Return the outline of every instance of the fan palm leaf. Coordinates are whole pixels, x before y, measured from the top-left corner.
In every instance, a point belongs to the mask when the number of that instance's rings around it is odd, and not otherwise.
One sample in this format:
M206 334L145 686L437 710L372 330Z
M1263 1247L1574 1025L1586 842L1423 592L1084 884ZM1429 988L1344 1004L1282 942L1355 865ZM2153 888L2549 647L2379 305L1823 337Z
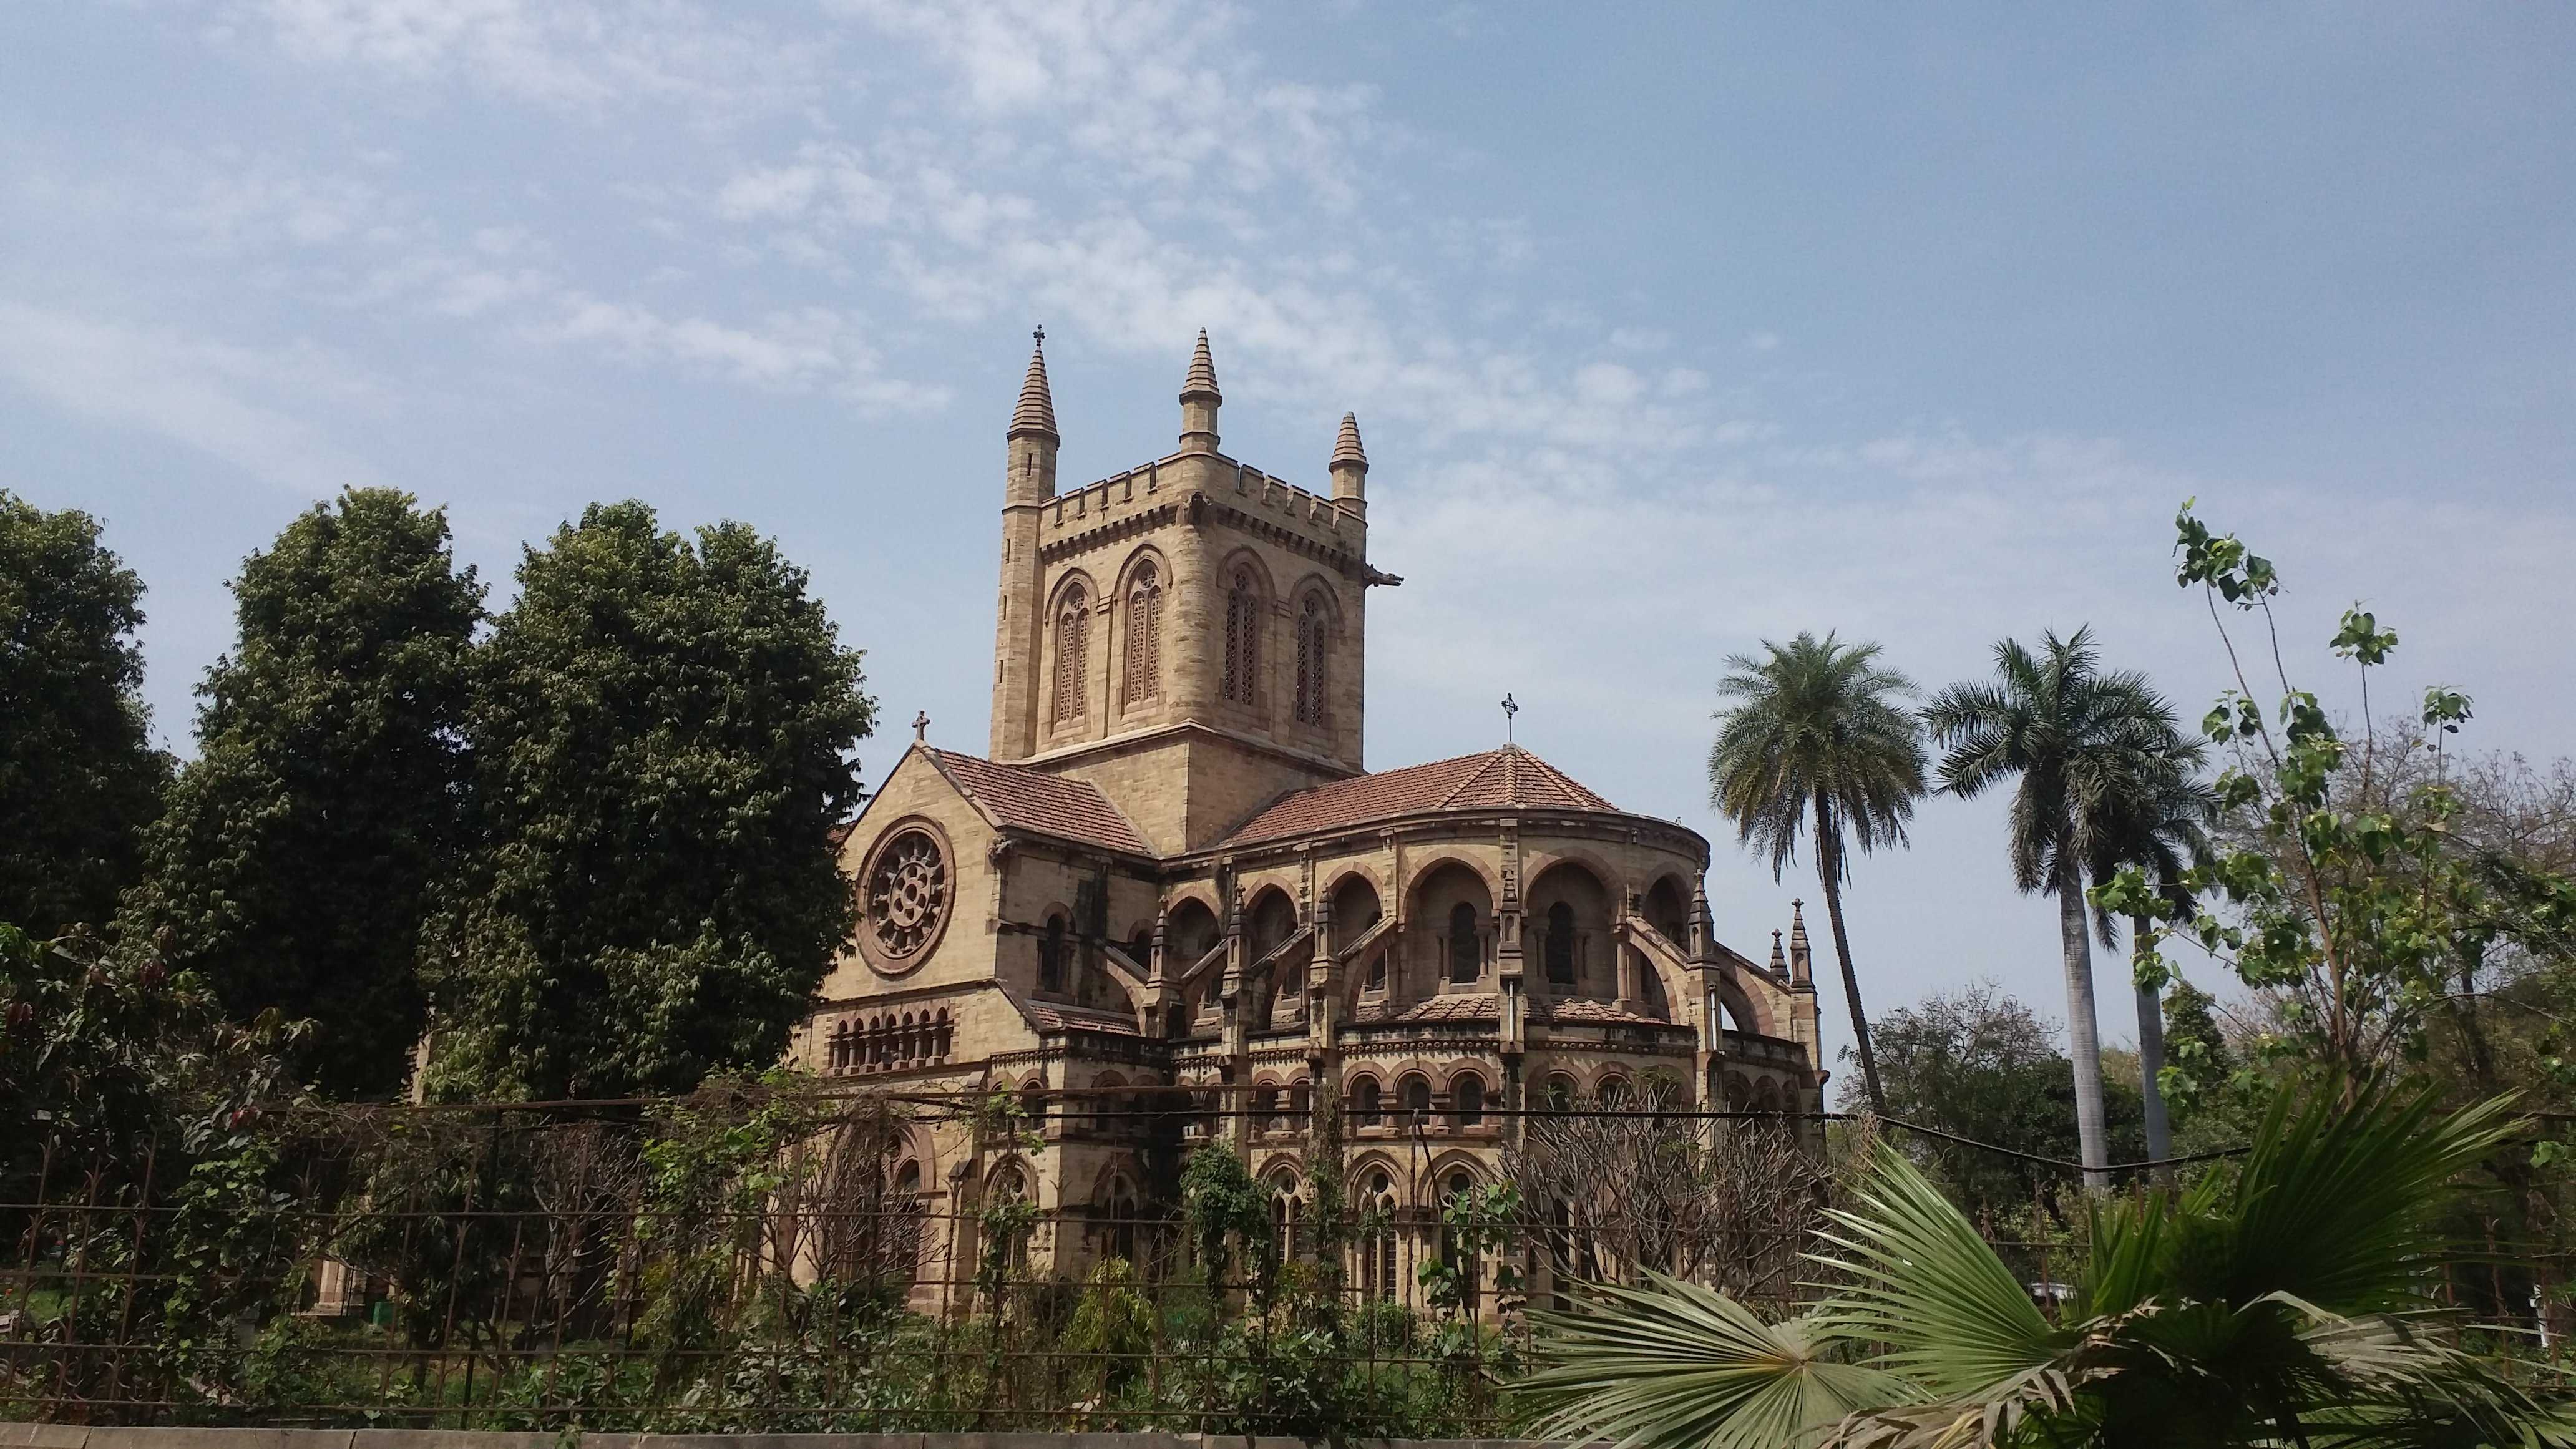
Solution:
M1850 1415L1920 1397L1904 1380L1878 1369L1846 1361L1848 1346L1831 1323L1808 1317L1767 1324L1741 1303L1707 1287L1652 1273L1644 1285L1597 1284L1584 1286L1582 1312L1535 1311L1531 1318L1544 1343L1540 1368L1514 1390L1535 1439L1576 1441L1611 1440L1616 1449L1775 1449L1813 1443Z

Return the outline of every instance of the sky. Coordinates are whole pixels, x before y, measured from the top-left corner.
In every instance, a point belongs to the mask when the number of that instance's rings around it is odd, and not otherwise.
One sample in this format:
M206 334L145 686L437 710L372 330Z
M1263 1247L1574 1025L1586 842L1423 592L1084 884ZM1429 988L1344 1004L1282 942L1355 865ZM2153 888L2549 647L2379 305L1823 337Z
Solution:
M1911 8L910 0L180 0L9 6L0 29L0 488L93 514L147 586L148 693L163 741L186 754L197 680L232 638L227 578L298 512L350 485L396 485L448 510L459 548L506 605L520 552L596 499L643 498L673 527L740 518L778 537L866 660L887 727L861 753L876 780L926 710L934 743L984 748L1002 450L1032 327L1044 321L1068 486L1170 452L1191 338L1211 334L1229 454L1320 491L1340 414L1356 410L1371 454L1372 561L1406 580L1370 598L1368 762L1380 769L1499 744L1508 690L1520 740L1622 806L1703 831L1719 935L1758 959L1813 872L1774 881L1706 806L1705 756L1726 658L1804 629L1872 640L1927 691L1986 671L1995 641L2092 624L2111 665L2145 670L2192 720L2230 677L2205 604L2172 582L2172 516L2183 499L2281 564L2286 668L2348 712L2352 679L2323 643L2357 599L2402 637L2377 702L2448 683L2477 701L2468 747L2565 755L2576 676L2576 9L2335 4ZM1983 976L2062 1017L2054 907L2011 888L1999 801L1931 798L1903 849L1856 862L1846 912L1872 1014ZM2133 1037L2120 966L2104 963L2105 1038ZM1847 1037L1838 984L1825 980L1829 1048Z

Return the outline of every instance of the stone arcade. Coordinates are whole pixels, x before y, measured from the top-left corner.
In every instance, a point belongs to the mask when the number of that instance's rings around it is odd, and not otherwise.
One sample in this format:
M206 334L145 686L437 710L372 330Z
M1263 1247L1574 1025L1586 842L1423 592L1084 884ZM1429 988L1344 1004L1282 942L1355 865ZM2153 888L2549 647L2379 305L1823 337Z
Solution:
M1040 339L1008 430L989 758L913 744L844 839L842 862L862 893L857 949L836 963L792 1052L811 1071L914 1091L1007 1090L1048 1106L1041 1153L980 1148L967 1127L917 1128L896 1176L930 1211L917 1304L934 1307L974 1271L973 1215L994 1193L1027 1196L1042 1212L1028 1255L1033 1268L1077 1277L1103 1256L1136 1254L1135 1218L1165 1209L1179 1158L1192 1142L1227 1135L1288 1222L1300 1212L1313 1093L1344 1104L1347 1199L1396 1225L1353 1251L1348 1281L1371 1295L1407 1295L1445 1194L1492 1176L1524 1104L1639 1093L1659 1078L1694 1102L1748 1109L1820 1107L1816 1004L1803 924L1761 966L1717 941L1701 886L1710 845L1679 824L1624 812L1536 756L1514 747L1372 774L1361 770L1366 590L1400 583L1368 560L1365 454L1354 418L1344 416L1319 495L1219 452L1220 392L1204 332L1182 386L1178 448L1160 459L1070 490L1057 487L1058 436ZM1220 1085L1228 1094L1117 1096L1122 1089Z

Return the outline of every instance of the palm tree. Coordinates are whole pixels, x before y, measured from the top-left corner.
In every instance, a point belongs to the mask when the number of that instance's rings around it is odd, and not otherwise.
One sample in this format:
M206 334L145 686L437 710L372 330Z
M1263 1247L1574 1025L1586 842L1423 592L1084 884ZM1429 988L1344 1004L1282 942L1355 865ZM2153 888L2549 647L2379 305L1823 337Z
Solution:
M1785 646L1764 640L1765 658L1731 655L1718 690L1735 704L1717 715L1721 725L1708 759L1712 806L1738 825L1740 843L1767 857L1778 881L1804 833L1813 830L1815 858L1868 1099L1883 1115L1885 1102L1842 911L1841 886L1849 877L1849 851L1903 844L1915 800L1924 792L1926 762L1917 719L1893 698L1914 692L1905 675L1875 663L1881 647L1873 642L1843 644L1830 632L1821 641L1803 631Z
M1844 1283L1836 1295L1789 1321L1768 1324L1733 1298L1671 1278L1587 1288L1575 1311L1533 1311L1538 1371L1514 1389L1528 1438L1644 1449L1907 1449L2025 1444L2075 1446L2567 1444L2574 1441L2566 1376L2470 1353L2437 1296L2445 1266L2460 1261L2437 1229L2458 1176L2522 1130L2501 1099L2440 1116L2432 1086L2401 1093L2365 1083L2348 1105L2337 1083L2278 1093L2236 1174L2212 1174L2190 1192L2092 1201L2088 1247L2059 1323L2042 1316L2027 1288L1962 1213L1898 1152L1882 1146L1847 1210L1832 1212L1815 1262Z
M1970 799L2012 777L2020 781L2009 811L2008 854L2019 889L2058 897L2081 1158L2088 1187L2107 1188L2107 1136L2085 890L2088 868L2103 856L2117 820L2109 807L2126 781L2142 774L2149 759L2182 739L2169 706L2137 672L2102 672L2088 626L2064 640L2047 631L2038 657L2010 638L1995 646L1996 680L1952 685L1930 701L1923 718L1937 742L1948 748L1939 768L1943 791Z
M2097 814L2102 821L2096 857L2088 863L2088 873L2098 885L2127 865L2139 868L2162 899L2187 912L2194 894L2181 878L2189 866L2205 859L2210 849L2208 830L2219 809L2215 790L2199 773L2205 758L2205 743L2197 738L2179 736L2136 762L2137 766L2107 792ZM2139 1030L2139 1059L2147 1156L2158 1161L2170 1155L2171 1138L2158 1078L2164 1060L2160 987L2134 984ZM2118 944L2110 914L2096 908L2096 926L2106 947ZM2143 938L2144 919L2130 920L2133 943ZM2159 1176L2169 1180L2171 1169L2159 1169Z

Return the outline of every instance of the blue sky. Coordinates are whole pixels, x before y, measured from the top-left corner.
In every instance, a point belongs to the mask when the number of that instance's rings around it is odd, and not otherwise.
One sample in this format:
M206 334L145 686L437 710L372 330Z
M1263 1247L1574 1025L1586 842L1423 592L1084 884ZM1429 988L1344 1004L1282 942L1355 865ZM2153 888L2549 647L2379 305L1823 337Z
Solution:
M1002 434L1034 321L1045 319L1069 482L1167 452L1191 335L1212 333L1230 453L1317 486L1344 408L1368 437L1376 560L1408 581L1371 599L1369 761L1388 767L1495 743L1506 689L1521 701L1520 738L1616 801L1710 833L1721 934L1754 953L1812 879L1773 884L1706 812L1701 766L1723 657L1804 627L1877 639L1928 688L1980 670L1995 638L2093 622L2115 662L2148 670L2194 716L2225 679L2207 616L2169 581L2169 517L2185 495L2283 563L2292 668L2350 704L2318 641L2356 597L2402 634L2392 694L2445 681L2478 699L2473 746L2561 755L2576 697L2576 167L2576 12L2536 7L1572 7L961 1L211 0L207 3L12 6L0 26L0 481L44 505L89 508L150 586L150 691L162 730L183 750L194 681L230 638L226 577L297 510L349 483L393 483L441 504L503 602L519 548L596 498L643 497L674 524L745 518L811 569L893 722L927 708L936 741L982 748ZM1851 927L1879 1009L1981 974L2061 1011L2052 910L2009 889L1997 807L1929 801L1909 852L1859 863ZM2131 1033L2111 967L2105 1035ZM880 772L906 730L865 750Z

